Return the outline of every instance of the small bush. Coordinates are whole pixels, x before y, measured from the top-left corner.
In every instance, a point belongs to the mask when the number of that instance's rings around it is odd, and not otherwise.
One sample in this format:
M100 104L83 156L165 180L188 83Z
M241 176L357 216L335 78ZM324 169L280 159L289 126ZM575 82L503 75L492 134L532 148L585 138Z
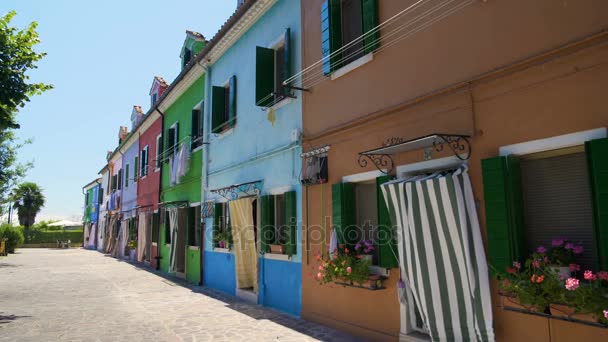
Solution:
M54 243L58 240L66 241L69 240L73 243L83 243L84 234L82 230L78 231L38 231L37 235L31 240L27 242L33 244L50 243Z
M22 227L16 227L5 224L3 225L0 225L0 239L7 238L6 245L7 252L11 253L15 253L15 248L23 244L24 240L24 236L22 232Z

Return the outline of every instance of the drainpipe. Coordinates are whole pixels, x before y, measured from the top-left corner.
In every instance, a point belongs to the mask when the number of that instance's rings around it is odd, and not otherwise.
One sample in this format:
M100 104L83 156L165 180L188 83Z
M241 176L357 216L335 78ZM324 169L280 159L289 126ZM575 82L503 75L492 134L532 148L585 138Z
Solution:
M155 109L161 117L161 140L163 143L163 157L164 155L164 126L165 128L164 122L165 114L159 109L159 105L156 105ZM158 235L159 240L157 243L157 256L155 256L156 262L156 270L160 270L160 258L161 260L160 251L161 247L160 234L160 228L161 222L158 223L159 230ZM162 203L162 189L163 167L163 162L161 162L159 173L159 184L158 199L158 203ZM160 207L159 209L159 220L160 222Z
M207 198L208 178L209 149L211 118L211 105L210 101L211 97L211 68L207 65L201 65L199 60L198 64L205 72L205 90L204 113L208 113L204 117L203 147L201 185L201 209ZM205 243L206 229L203 218L201 224L201 231L200 270L201 272L199 285L201 286L205 284L204 277L204 261Z

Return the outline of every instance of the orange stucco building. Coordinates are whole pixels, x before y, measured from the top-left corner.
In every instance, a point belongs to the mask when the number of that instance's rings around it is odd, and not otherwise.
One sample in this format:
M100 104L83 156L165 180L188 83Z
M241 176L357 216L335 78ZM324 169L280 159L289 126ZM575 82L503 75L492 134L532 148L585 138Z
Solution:
M377 22L382 23L395 16L405 30L397 31L388 25L381 27L375 52L365 51L332 67L331 74L322 71L322 48L325 37L322 30L324 0L302 1L303 53L303 72L293 83L309 91L302 91L303 107L303 151L327 146L328 179L326 183L306 186L303 192L302 318L320 322L372 340L388 340L424 338L424 333L408 320L397 299L398 268L379 268L387 277L384 290L373 291L351 287L319 285L315 277L317 264L315 256L327 250L332 223L332 184L348 181L368 181L380 175L371 161L363 168L359 162L359 153L379 147L388 139L394 137L405 141L435 133L470 135L471 152L468 164L484 242L488 246L481 160L498 156L502 150L522 149L537 152L561 148L569 136L579 140L604 134L608 119L608 2L599 0L557 1L553 0L471 1L454 1L452 5L463 4L460 8L437 20L438 13L426 17L421 14L435 7L431 0L419 8L407 9L420 1L406 0L377 0ZM608 329L539 316L504 310L497 292L496 283L492 282L492 303L497 341L545 341L608 340ZM447 147L441 152L426 148L391 155L394 166L389 172L399 177L409 170L439 167L457 162ZM389 164L381 164L379 169L391 169ZM599 249L608 248L598 241Z

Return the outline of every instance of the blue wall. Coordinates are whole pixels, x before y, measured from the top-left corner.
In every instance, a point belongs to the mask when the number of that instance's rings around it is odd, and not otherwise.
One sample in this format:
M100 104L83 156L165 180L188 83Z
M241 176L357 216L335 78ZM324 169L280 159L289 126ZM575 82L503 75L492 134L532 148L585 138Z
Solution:
M279 0L210 67L208 86L222 86L235 74L237 81L237 113L236 126L229 132L220 136L211 135L208 159L208 189L216 189L251 181L263 180L262 194L296 191L298 228L297 253L290 261L260 260L260 292L258 296L259 303L299 316L301 308L301 224L302 220L301 189L299 178L301 170L301 141L292 141L292 131L302 132L302 106L300 93L294 93L296 97L275 110L272 114L255 105L256 61L256 46L270 47L282 38L287 28L291 31L291 73L301 71L301 57L300 0ZM204 272L206 285L231 293L235 293L234 258L213 252L212 239L213 218L207 218L205 222L206 231ZM211 113L212 100L205 103L207 116ZM215 199L211 193L206 193L207 199ZM227 278L227 272L231 272L233 277Z
M122 204L121 204L124 217L132 217L134 214L134 210L137 205L137 184L134 180L135 170L135 159L139 154L139 143L137 139L126 149L123 155L122 161L123 177L126 178L127 163L129 166L129 172L128 187L123 182L122 191ZM149 172L153 172L153 168L150 168Z
M220 253L209 251L205 251L204 258L204 266L203 266L205 286L216 289L234 296L236 289L236 281L234 257L232 253Z
M98 221L99 215L99 196L101 196L102 195L100 191L100 184L97 184L92 190L93 195L92 197L92 201L90 217L92 223L96 223Z

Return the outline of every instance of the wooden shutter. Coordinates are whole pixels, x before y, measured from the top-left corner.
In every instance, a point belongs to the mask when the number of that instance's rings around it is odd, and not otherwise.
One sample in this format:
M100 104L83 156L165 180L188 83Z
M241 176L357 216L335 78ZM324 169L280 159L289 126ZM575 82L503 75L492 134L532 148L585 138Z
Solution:
M275 235L274 216L275 212L274 203L274 196L270 195L260 196L260 209L261 215L260 219L261 227L260 249L262 253L266 253L269 249L269 245L275 243Z
M343 244L347 247L352 250L357 241L358 232L355 223L355 204L354 187L352 183L337 183L332 185L332 226L336 232L338 243Z
M287 28L284 35L284 79L281 81L284 81L291 77L291 51L292 47L291 40L291 33L290 28ZM282 84L277 85L282 88L284 88Z
M234 74L229 81L229 89L228 102L229 106L228 113L228 121L232 127L235 123L237 114L237 80Z
M221 87L213 86L212 89L212 133L219 133L223 127L224 122L225 106L225 100L226 102L225 93L225 88Z
M134 178L136 182L139 177L139 156L136 156L134 162Z
M129 164L126 164L125 179L125 188L128 187L129 181Z
M204 125L204 110L205 106L204 101L201 103L201 107L199 111L198 112L199 116L198 120L199 124L197 128L198 130L198 136L202 138L204 133L204 129L203 131ZM201 142L202 144L202 140L201 138Z
M325 58L342 47L341 16L340 0L325 0L322 5L321 9L322 55ZM339 68L339 63L342 53L338 53L333 56L323 61L323 71L325 75L327 75Z
M149 174L148 173L149 163L149 148L147 145L145 148L145 160L144 165L145 175Z
M167 141L166 143L168 155L172 155L173 153L173 147L175 139L175 134L176 132L174 128L169 128L167 132ZM165 158L165 161L167 162L170 160L167 158Z
M180 132L179 127L180 125L178 121L177 123L176 121L174 131L175 129L174 136L174 142L172 143L174 147L174 152L177 152L178 147L179 148L178 144L180 140Z
M378 26L378 7L377 0L361 0L362 12L362 26L364 34L374 29ZM379 46L379 31L377 31L369 35L364 38L364 51L366 54L375 51Z
M378 265L387 268L394 268L399 267L397 255L398 253L394 231L389 212L380 186L394 178L391 176L381 176L376 179L377 210L378 234L378 240L375 242L378 249Z
M223 214L223 210L222 203L215 203L214 206L214 211L213 215L214 219L213 226L213 239L212 239L214 247L216 247L218 242L217 238L220 230L220 224L222 219L221 218Z
M493 272L504 272L509 265L515 260L521 260L526 254L524 250L521 190L519 161L512 157L497 157L482 160L482 166L488 248L488 254Z
M286 244L285 249L287 255L293 255L297 254L297 230L298 226L297 221L297 211L296 203L297 205L296 193L295 191L291 191L284 194L285 202L285 220L286 228L285 226Z
M608 268L608 139L604 138L585 142L585 148L587 156L591 190L593 201L594 225L600 268L604 269Z
M199 119L200 117L199 110L195 109L193 109L191 113L191 140L192 142L198 137L199 133Z
M274 97L272 96L274 88L274 62L275 50L257 46L256 49L256 86L255 93L256 105L264 107L272 103Z

